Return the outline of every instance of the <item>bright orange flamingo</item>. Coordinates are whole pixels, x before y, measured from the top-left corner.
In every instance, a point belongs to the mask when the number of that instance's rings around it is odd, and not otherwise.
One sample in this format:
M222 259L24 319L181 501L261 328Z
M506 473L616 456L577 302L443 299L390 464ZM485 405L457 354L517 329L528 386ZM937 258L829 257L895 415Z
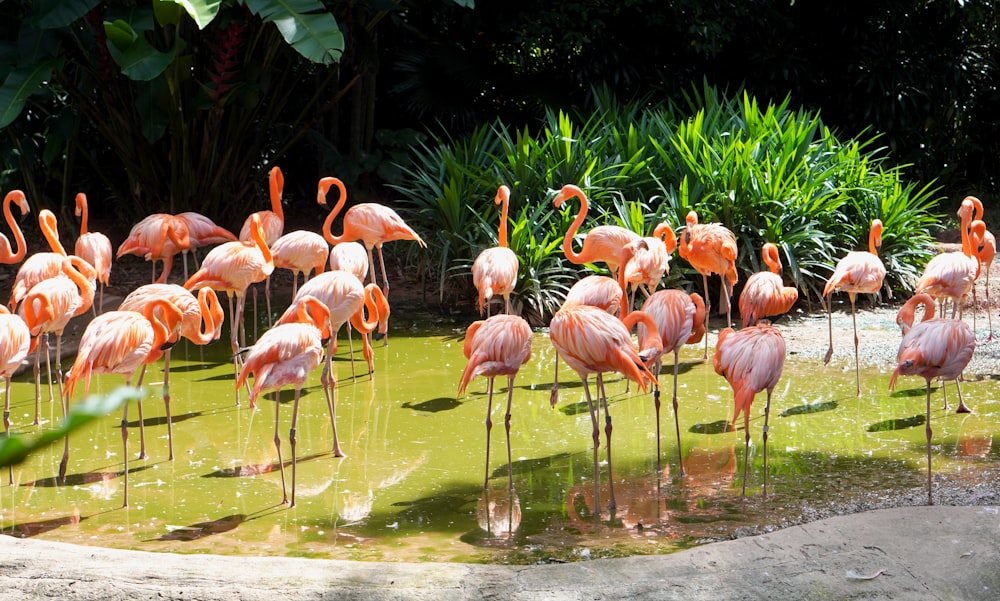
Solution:
M63 259L68 255L60 241L55 213L47 209L39 211L38 220L40 228L50 247L50 251L33 253L21 264L15 277L8 306L11 311L15 310L30 288L45 279L59 275L62 271Z
M579 253L573 250L572 241L586 217L589 209L589 199L577 185L565 184L553 199L553 204L558 210L563 203L571 198L576 197L580 199L581 205L577 215L564 236L563 249L565 257L574 264L604 262L608 267L613 278L618 279L619 267L624 265L627 261L624 248L630 243L638 240L641 236L623 227L612 225L603 225L592 228L583 239L583 246Z
M340 199L328 215L323 226L323 236L331 245L337 245L343 242L361 240L368 252L371 282L376 284L373 251L377 247L383 280L382 289L387 298L389 288L382 249L382 245L386 242L398 240L415 240L422 248L427 245L420 237L393 209L377 203L360 203L349 208L343 216L343 233L339 237L332 233L333 220L340 212L346 202L347 197L345 185L338 178L326 177L320 180L318 189L317 200L319 204L326 206L326 195L331 186L337 186Z
M703 276L704 300L706 304L705 325L707 331L711 305L707 284L707 277L711 274L719 274L722 281L722 295L724 299L728 327L732 327L731 314L731 293L738 280L738 275L735 263L738 254L735 236L733 232L720 223L712 223L700 224L696 211L690 211L686 217L686 222L678 248L679 255ZM704 358L707 358L708 341L706 336L705 343Z
M39 424L40 402L40 353L43 347L46 355L47 377L50 401L54 400L50 358L49 333L56 333L57 383L60 387L60 399L62 382L61 355L61 343L63 332L71 319L90 310L94 299L94 269L82 258L75 256L62 257L61 274L43 280L29 290L19 308L19 314L27 324L33 337L44 335L44 343L36 346L34 371L35 383L35 424Z
M155 283L165 283L172 269L173 259L176 254L189 251L190 245L190 232L186 221L176 216L164 213L157 213L146 217L132 227L128 237L119 247L116 253L116 259L128 254L139 256L152 263L152 278ZM154 267L157 261L163 261L163 270L158 279Z
M84 193L78 193L75 198L75 215L81 218L80 233L75 243L74 254L86 260L96 270L96 280L100 283L99 298L96 307L92 305L95 315L99 312L103 312L103 291L108 284L111 271L113 249L109 238L101 232L88 231L88 224L89 212L87 198Z
M984 214L984 208L982 203L977 197L969 196L964 199L973 203L974 209L970 226L970 236L975 232L979 235L974 235L973 251L980 263L985 269L980 269L980 277L985 271L985 297L986 311L988 318L988 332L986 340L988 342L995 339L992 326L992 312L989 294L990 269L996 253L996 239L993 233L988 230L983 220ZM975 319L976 315L974 306L973 319L973 330L975 331ZM975 299L975 284L972 291Z
M511 314L510 296L516 285L519 266L519 261L515 253L507 245L507 221L510 189L502 184L498 189L495 199L495 204L501 204L501 215L498 234L498 246L487 248L479 253L472 267L473 283L478 292L478 304L480 316L486 308L488 317L490 302L495 295L503 297L506 314Z
M952 301L952 318L961 317L965 297L971 292L975 291L974 284L979 274L980 266L978 257L974 249L971 234L972 216L975 209L972 202L966 198L962 203L957 213L961 220L962 251L941 253L935 256L926 264L924 271L915 288L915 293L925 292L938 301L941 305L941 311L943 316L948 299Z
M4 234L0 233L0 264L15 264L23 260L26 255L26 247L23 233L13 216L10 204L16 203L20 210L22 216L27 214L30 210L24 194L21 190L11 190L6 195L3 202L3 214L7 225L11 228L15 242L16 250L12 249L9 239Z
M550 322L550 339L561 357L579 376L583 383L592 423L594 485L595 489L595 499L599 499L599 476L598 453L600 442L600 432L598 422L599 407L595 406L589 391L589 374L596 373L598 400L605 412L605 432L607 447L608 479L613 483L610 441L612 426L603 379L603 373L613 371L621 373L638 384L645 392L647 382L655 382L655 378L644 365L638 351L634 348L629 331L621 320L596 307L584 305L573 305L559 309ZM611 483L609 509L613 511L616 506L613 485Z
M31 335L27 325L21 317L10 314L6 307L0 305L0 377L5 379L5 397L3 420L5 434L9 434L10 428L10 379L19 368L30 351L32 343ZM13 484L12 467L9 471L9 484Z
M654 292L669 269L669 262L670 256L677 247L677 239L671 227L665 222L657 225L652 237L644 237L645 247L637 249L634 256L626 264L624 278L627 285L632 287L632 295L629 303L630 307L634 306L635 291L643 285L647 298Z
M240 231L239 240L246 242L252 242L252 215L258 215L265 240L269 248L273 246L284 233L284 217L282 205L282 196L284 180L281 170L276 166L270 170L269 179L269 194L271 205L271 210L258 211L247 217ZM265 280L265 295L268 321L270 325L271 318L270 275ZM256 304L256 288L254 288L254 298Z
M281 236L271 247L275 268L288 269L292 271L293 279L292 297L297 293L299 273L303 274L303 280L308 281L310 273L319 274L325 270L330 248L326 241L320 234L305 230L295 230Z
M522 317L506 314L498 314L487 319L473 322L468 328L463 350L468 362L463 372L457 394L462 395L470 381L478 375L488 378L488 401L486 421L486 468L484 480L484 491L488 486L492 403L495 376L507 376L507 405L504 422L507 440L508 462L508 488L513 491L512 464L510 436L511 410L515 378L521 366L529 360L531 355L532 332L528 323Z
M156 361L162 355L164 345L168 343L169 333L183 317L181 311L165 299L157 298L148 303L141 314L129 311L110 311L94 318L87 326L81 338L78 353L71 368L66 377L64 408L68 410L69 400L74 394L76 383L82 378L85 383L85 392L89 392L90 381L93 374L118 373L126 376L126 385L130 385L133 377L140 366ZM128 407L126 403L123 413L121 428L123 447L124 500L123 507L128 507L128 437L127 420ZM64 481L68 463L68 436L65 440L64 454L60 465L59 480Z
M281 474L283 495L282 503L289 503L290 508L295 506L296 477L296 448L297 444L296 427L301 390L310 373L321 363L323 352L322 338L326 334L329 321L329 311L324 303L312 297L305 296L300 298L296 306L296 322L281 323L267 330L250 349L247 355L244 368L236 382L237 390L244 384L249 374L253 374L254 382L250 397L250 405L254 408L261 392L265 390L275 390L275 423L274 442ZM290 502L286 489L279 431L280 415L280 389L290 385L294 387L293 413L289 437L292 469Z
M674 289L666 289L654 292L644 303L642 310L652 318L658 330L663 349L662 354L673 352L673 393L672 400L677 441L679 475L684 476L683 456L681 447L678 408L678 392L679 353L683 344L697 344L705 334L704 313L706 309L703 299L696 293L688 293ZM656 412L657 438L657 470L661 468L660 459L660 389L657 382L653 393ZM650 370L658 380L662 367L662 357L657 357ZM645 336L644 326L640 325L639 332L640 339Z
M362 337L363 348L362 352L367 364L369 374L374 374L374 355L372 341L372 335L378 329L384 333L390 310L388 302L381 290L376 284L370 283L364 286L365 296L364 310L368 312L369 317L365 319L363 310L356 312L348 322L348 326L358 330ZM353 354L353 347L349 350Z
M182 314L181 320L169 334L168 343L176 343L181 336L198 345L206 345L220 338L224 313L215 291L206 287L199 290L197 297L190 291L177 284L154 284L142 285L127 295L118 308L119 311L130 311L141 313L146 305L156 298L165 299L180 310ZM170 405L171 399L169 389L170 363L172 347L167 347L163 353L164 365L163 395L168 437L168 459L172 461L174 457L172 439L172 421ZM143 420L141 399L137 403L140 428L140 449L139 458L146 458ZM140 382L147 367L143 364Z
M932 433L931 422L931 380L938 377L943 382L950 380L955 381L962 407L959 379L974 353L976 344L975 334L967 324L959 320L934 318L934 301L928 294L917 294L909 300L900 312L907 311L909 316L901 315L900 321L912 323L914 310L917 304L921 304L926 308L923 320L909 328L903 337L897 355L897 365L890 379L889 389L893 390L898 376L919 375L925 379L926 389L926 432L928 473L927 480L929 505L933 505L931 446Z
M782 267L777 246L769 242L762 246L762 261L770 270L755 273L748 278L738 301L743 327L756 325L761 319L782 315L788 312L799 298L797 288L784 286L781 274Z
M786 346L781 333L765 321L755 326L747 327L737 331L727 328L720 332L713 361L714 370L729 382L733 389L735 409L730 428L735 429L735 423L742 412L744 417L745 445L742 497L745 497L747 475L749 460L748 449L750 438L749 424L751 405L757 393L766 389L767 399L764 413L763 438L763 498L767 498L767 458L768 420L772 394L781 376L786 353Z
M876 294L881 290L886 272L884 265L878 256L883 228L882 222L876 218L871 224L868 251L851 251L838 261L834 271L825 286L823 294L828 312L829 330L829 347L824 359L824 364L828 363L833 354L832 315L832 293L841 290L847 293L851 304L855 351L857 395L861 396L858 350L859 341L856 324L856 298L859 293Z
M215 247L204 258L201 268L185 282L184 289L193 290L207 286L218 292L225 292L229 295L230 325L230 340L234 358L234 368L237 378L239 374L239 362L238 349L245 340L244 313L246 292L250 285L264 280L273 272L274 266L272 254L263 236L258 216L252 219L256 224L252 229L254 239L251 243L240 241L228 242ZM237 300L237 306L234 312L233 303L234 295Z
M177 214L176 217L184 221L188 227L189 237L189 249L194 259L195 268L198 269L197 249L206 246L215 245L238 240L236 236L228 230L217 225L211 218L199 213L190 211ZM182 251L184 273L185 281L188 277L187 264L187 251Z

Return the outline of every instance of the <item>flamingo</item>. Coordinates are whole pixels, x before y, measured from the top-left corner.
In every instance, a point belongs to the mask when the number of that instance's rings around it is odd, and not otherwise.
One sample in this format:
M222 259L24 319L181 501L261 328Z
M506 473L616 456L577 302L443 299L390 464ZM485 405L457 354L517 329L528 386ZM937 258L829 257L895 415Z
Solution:
M636 382L645 392L647 382L655 382L655 378L645 365L637 350L633 347L630 333L621 320L596 307L575 304L562 307L553 317L550 323L550 339L561 357L581 378L590 411L592 426L595 499L599 501L599 478L598 455L600 436L598 421L598 411L590 395L588 379L591 373L596 373L598 400L605 410L608 474L610 489L609 510L614 511L616 504L614 494L610 443L612 426L603 379L603 372L616 371Z
M80 341L78 353L66 377L64 409L68 409L69 400L74 394L76 383L83 377L86 391L88 391L92 374L116 373L125 375L126 385L130 385L132 379L139 367L157 360L162 354L170 333L182 318L182 312L165 298L155 298L145 305L141 314L130 311L110 311L93 318L85 329ZM128 507L128 476L127 421L128 405L126 404L122 414L121 429L123 448L123 468L124 480L123 507ZM67 436L59 472L59 479L64 481L68 462L68 440Z
M762 246L762 261L770 270L755 273L748 278L738 301L743 327L756 325L761 319L782 315L788 312L799 298L797 288L784 286L781 276L782 267L777 246L769 242Z
M986 269L981 269L985 274L985 294L986 312L988 316L988 334L986 339L987 343L995 339L992 327L992 316L989 292L990 286L989 274L996 252L996 238L986 227L984 221L976 219L971 226L971 236L980 242L972 248L980 263Z
M464 353L468 361L460 380L458 394L462 395L471 379L480 375L488 378L488 400L486 422L486 470L484 480L484 490L488 489L492 401L495 376L507 376L507 405L504 422L507 439L508 463L508 488L513 491L512 464L510 436L511 410L515 378L520 368L530 359L531 353L532 334L529 324L519 316L507 314L498 314L487 319L473 322L467 329L464 347Z
M9 239L4 234L0 233L0 264L16 264L24 259L27 250L23 233L13 216L10 204L17 204L22 216L31 211L22 190L11 190L5 196L3 203L3 215L8 226L12 231L15 242L16 250L12 249Z
M189 249L194 259L195 267L198 268L197 249L204 246L215 245L238 240L236 236L230 231L217 225L211 218L197 212L190 211L176 214L176 217L184 221L188 227L189 237ZM187 266L187 250L182 252L185 281L188 277Z
M558 210L563 203L571 198L576 197L580 199L581 205L577 215L564 236L563 249L565 257L574 264L604 262L608 267L613 278L618 279L618 268L625 264L630 257L626 257L624 248L630 243L639 240L639 235L623 227L612 225L603 225L592 228L584 237L582 249L579 253L573 250L572 241L587 215L589 208L589 199L577 185L565 184L553 199L553 204Z
M382 249L382 245L386 242L397 240L412 240L417 242L421 248L427 245L421 238L393 209L377 203L360 203L349 208L344 214L342 235L337 236L332 233L332 223L346 202L347 196L345 187L342 181L333 177L325 177L320 180L318 189L317 200L319 204L326 206L326 195L331 186L336 186L340 194L336 205L328 215L323 226L323 237L332 245L358 240L362 241L368 253L371 281L376 284L373 251L374 247L378 249L379 261L382 273L384 294L387 298L389 288Z
M201 288L196 297L192 292L177 284L158 284L154 283L141 286L128 294L119 306L118 311L130 311L141 313L146 305L156 298L165 299L180 310L182 314L181 320L169 334L167 342L176 343L181 335L196 345L205 345L219 339L224 313L215 291L207 287ZM167 424L168 442L168 460L172 461L174 457L172 439L172 423L169 386L171 346L163 352L164 364L163 397ZM137 404L140 427L140 447L139 458L146 458L141 399ZM141 381L145 371L144 364L140 376Z
M47 209L39 211L38 220L40 228L50 247L50 251L33 253L23 262L19 268L12 286L8 308L13 312L31 287L45 279L59 275L62 269L63 261L67 254L60 241L55 213Z
M247 217L242 226L238 239L245 242L252 242L252 215L258 215L265 240L269 247L273 246L284 233L284 216L282 206L282 196L284 180L283 175L279 167L275 166L270 170L269 179L269 194L271 205L271 210L258 211ZM269 325L271 322L270 275L265 280L265 297ZM256 300L256 287L254 292Z
M363 244L356 242L346 242L333 246L329 252L329 269L334 270L340 270L350 272L363 282L369 273L369 263L368 254ZM350 352L353 357L353 329L348 321L348 332ZM386 336L387 328L388 310L385 314L386 332L380 331L378 335L383 338L383 346L386 346L388 341Z
M629 307L633 307L635 291L643 285L647 298L656 289L669 269L670 256L677 247L677 239L671 227L665 222L657 225L652 236L641 238L645 243L645 248L636 249L634 256L626 263L624 277L626 284L633 288L632 297L629 302Z
M271 247L275 268L290 269L293 275L292 297L296 295L297 290L298 274L302 272L304 281L308 280L311 272L315 274L323 273L328 259L330 248L326 241L320 234L305 230L295 230L281 236Z
M960 412L964 404L961 400L959 378L973 355L976 344L975 334L967 324L959 320L934 318L934 302L932 296L925 294L916 294L903 306L897 319L902 324L912 324L915 307L920 303L925 307L924 320L907 328L899 347L897 358L897 366L890 377L889 389L893 391L897 378L901 375L920 375L926 380L926 420L928 505L933 505L931 447L932 429L930 424L931 412L931 380L938 377L942 381L955 380L960 400Z
M95 315L99 312L103 312L103 296L104 288L108 285L110 276L113 251L112 245L108 237L100 232L88 231L88 222L89 212L86 194L81 192L75 196L75 215L81 218L80 233L75 243L74 254L86 260L96 270L96 280L100 283L99 299L96 307L92 306Z
M724 296L728 327L732 327L731 314L731 295L733 286L739 281L735 263L738 254L735 236L733 232L720 223L699 224L696 211L690 211L686 217L686 223L678 248L679 255L703 276L704 300L706 304L705 325L707 331L711 305L707 284L707 277L711 274L719 274L722 280L722 292ZM707 359L708 340L706 336L703 357Z
M188 251L191 243L189 226L185 220L166 213L156 213L146 217L132 227L128 237L119 247L116 253L116 259L128 254L140 256L151 262L154 283L165 283L172 269L173 259L176 254ZM157 261L163 261L163 270L158 279L155 273L155 265Z
M767 458L768 420L772 394L781 376L786 353L786 346L781 333L765 321L754 326L746 327L738 331L728 328L720 332L713 361L714 370L729 382L733 389L735 409L730 428L735 430L735 423L741 413L744 417L745 446L742 495L745 499L748 466L749 462L748 449L750 438L749 422L751 405L757 393L766 389L767 397L764 415L763 438L763 499L767 498Z
M824 365L830 362L833 352L832 317L832 294L840 289L847 292L851 304L855 351L857 396L861 396L858 350L859 341L856 324L856 298L858 293L876 294L881 290L886 271L884 265L878 256L883 228L882 222L876 218L871 224L868 251L851 251L839 260L833 273L825 285L823 296L826 300L829 325L829 347L824 359Z
M683 456L681 447L678 408L677 386L679 367L679 349L685 344L697 344L705 334L704 313L706 309L703 299L696 293L687 293L674 289L666 289L654 292L643 304L642 311L648 314L656 324L663 348L662 354L673 352L673 394L672 399L679 464L679 475L684 476ZM657 437L657 469L660 470L660 390L657 382L654 388L654 403L656 411ZM662 358L657 356L651 370L658 382L662 364ZM639 325L639 338L646 336L645 326Z
M71 319L90 310L94 299L94 269L82 258L75 256L62 257L61 271L59 275L42 280L28 291L19 307L19 314L28 326L32 336L37 337L44 334L44 343L36 346L34 371L35 387L35 425L39 424L40 402L40 353L43 346L46 354L47 377L50 401L53 400L50 357L49 334L54 332L56 336L57 384L62 387L61 344L63 332Z
M5 381L5 399L3 416L4 432L9 436L10 426L10 380L29 353L32 342L30 331L27 325L20 316L10 314L6 307L0 305L0 375ZM13 484L12 466L9 470L9 484ZM23 247L23 243L18 242L19 246Z
M974 292L974 284L979 274L980 265L978 257L974 249L971 235L972 215L975 210L974 204L966 198L962 203L957 213L961 220L962 251L941 253L932 258L927 264L921 277L914 288L916 294L924 292L941 302L942 315L948 299L952 300L952 319L961 314L961 306L964 299L970 292Z
M238 351L240 344L238 332L245 341L245 330L243 322L246 291L250 285L264 280L273 272L274 266L272 254L263 236L259 216L252 216L252 242L237 241L224 243L213 248L204 258L201 268L186 281L183 287L192 290L208 286L217 292L226 291L229 297L229 307L231 319L230 332L230 339L233 355L235 375L239 376L239 360ZM237 306L234 313L233 302L234 295L237 300Z
M494 295L503 296L506 313L511 314L510 296L516 285L519 268L519 260L515 253L507 246L507 221L510 189L502 184L498 189L494 203L502 205L498 236L498 246L487 248L479 253L472 267L473 283L478 292L478 304L480 315L484 312L484 304L489 317L489 305Z
M295 506L296 474L297 417L301 390L310 373L320 364L323 353L322 338L328 333L329 311L324 303L314 297L302 296L296 305L295 322L281 323L267 330L250 349L247 355L244 368L234 384L238 390L245 382L249 374L253 374L254 382L250 397L250 406L254 407L261 392L265 390L275 390L275 426L274 439L282 481L283 498L282 503L289 503L290 508ZM289 385L294 387L294 403L289 439L292 458L291 495L290 502L286 490L279 432L280 390Z

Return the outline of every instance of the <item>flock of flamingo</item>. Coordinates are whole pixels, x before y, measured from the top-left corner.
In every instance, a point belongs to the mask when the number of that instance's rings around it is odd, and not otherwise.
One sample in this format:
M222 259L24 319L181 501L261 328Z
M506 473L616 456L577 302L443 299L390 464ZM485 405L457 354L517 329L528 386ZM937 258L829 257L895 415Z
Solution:
M50 401L54 379L64 415L81 379L86 391L94 374L117 373L140 386L146 366L163 358L169 458L173 459L169 386L170 349L181 337L201 346L219 340L225 313L217 293L228 295L235 389L248 388L251 409L263 391L276 391L274 441L281 471L283 503L295 506L296 428L300 392L309 375L323 363L321 382L330 415L334 456L342 456L336 429L336 374L331 363L343 325L362 334L363 355L372 371L372 335L388 333L389 287L381 245L396 240L425 241L391 209L378 203L357 203L342 213L343 234L333 235L333 222L347 203L346 187L337 177L320 179L316 201L325 207L327 193L336 186L339 197L319 233L303 230L285 232L281 202L284 176L276 166L269 176L271 209L248 215L238 237L199 213L154 214L138 222L115 253L107 236L87 230L87 199L81 192L75 199L81 225L72 256L61 245L54 213L42 209L37 219L51 250L27 255L25 240L11 209L30 212L23 191L8 191L3 203L4 216L15 237L14 246L0 233L0 263L19 264L7 307L0 306L0 375L6 379L4 432L10 432L10 379L34 351L36 426L41 402L41 354L45 356ZM718 333L712 366L733 388L735 410L730 429L742 413L747 456L751 402L760 391L768 393L763 425L764 475L762 497L767 497L767 423L772 393L781 376L786 350L782 335L768 320L788 312L799 298L796 288L783 285L778 247L768 242L760 251L768 270L750 275L738 300L742 328L732 328L731 295L738 280L736 236L720 223L701 223L693 210L678 234L664 222L648 238L613 224L594 227L584 235L579 253L572 246L588 213L588 196L576 185L566 184L551 201L557 209L576 198L581 205L563 241L564 256L574 264L605 263L611 276L591 275L578 280L549 324L549 336L558 356L550 403L558 401L558 359L564 361L581 379L592 422L595 507L599 507L600 412L603 408L610 511L615 509L611 454L612 423L602 374L617 371L645 391L652 385L657 427L657 462L660 458L660 375L663 355L673 352L673 406L680 474L684 475L678 414L678 355L682 345L705 341L704 359L708 359L708 275L720 275L727 327ZM890 387L900 375L923 375L927 388L928 500L931 504L930 381L958 381L975 348L975 334L955 313L995 251L995 241L982 220L983 205L971 196L961 203L963 251L938 255L928 264L912 298L898 314L903 337ZM463 349L468 361L457 388L460 396L476 376L487 377L486 486L489 476L494 378L508 378L506 414L508 485L513 490L510 432L513 383L519 369L532 357L532 331L525 319L513 314L510 296L516 288L520 261L507 244L508 186L499 186L494 202L502 207L497 246L481 251L471 269L480 311L488 316L468 326ZM872 221L868 251L850 252L838 262L823 292L828 311L833 292L847 292L854 316L857 293L880 293L886 271L878 255L883 224ZM293 272L293 299L269 329L248 346L243 317L247 291L263 282L270 321L270 277L276 267ZM114 311L103 311L103 289L107 285L113 259L131 253L151 262L153 282L131 291ZM69 371L51 376L50 335L55 334L56 356L60 357L62 333L71 319L93 311ZM659 287L674 251L703 276L704 295ZM291 491L286 486L278 425L281 389L295 389L289 440L291 454ZM120 422L124 454L124 506L128 505L128 405ZM183 258L184 285L166 283L176 254ZM952 319L934 318L936 302L943 312L948 300L953 301ZM58 472L64 481L70 451L67 437ZM147 456L139 402L140 458ZM505 311L492 316L492 301L501 299ZM374 251L378 250L382 287L377 284ZM917 304L924 307L923 321L913 324ZM197 249L212 245L198 267ZM596 375L596 400L589 389L589 375ZM189 252L198 270L187 274ZM638 290L646 297L635 311ZM743 496L746 490L747 464L744 460ZM959 411L967 411L959 390ZM831 316L830 335L829 361L833 348ZM157 278L156 261L164 264Z

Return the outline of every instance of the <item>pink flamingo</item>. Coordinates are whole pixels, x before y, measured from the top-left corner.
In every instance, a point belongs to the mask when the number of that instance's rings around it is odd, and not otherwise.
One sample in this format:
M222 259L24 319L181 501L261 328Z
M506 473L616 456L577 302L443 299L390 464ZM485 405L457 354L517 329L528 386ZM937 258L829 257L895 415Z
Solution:
M781 333L766 322L754 326L746 327L738 331L728 328L720 332L713 361L714 370L729 382L733 389L735 409L730 428L735 429L735 423L741 413L744 417L745 445L742 497L745 497L747 474L749 460L748 449L750 438L749 422L751 405L757 393L766 389L767 397L764 415L763 438L763 498L767 498L767 458L768 420L772 394L781 376L786 353L786 346Z
M108 284L111 271L113 249L109 238L101 232L88 231L88 222L89 212L87 198L84 193L77 193L75 200L75 215L81 218L80 233L75 243L74 254L86 260L96 270L96 279L100 285L98 305L93 307L95 316L98 312L103 312L103 291Z
M360 203L349 208L344 214L342 235L337 236L332 233L332 222L347 201L346 188L339 178L325 177L320 180L318 189L317 200L319 204L326 206L326 195L331 186L337 186L339 193L339 199L324 223L322 231L325 239L332 245L358 240L362 241L368 253L371 281L376 284L373 249L377 247L383 280L383 292L387 298L389 288L382 249L382 245L386 242L397 240L415 240L422 248L427 245L420 237L393 209L377 203Z
M63 261L67 254L60 241L55 213L47 209L39 211L38 220L39 226L50 247L51 251L33 253L19 266L11 292L8 308L13 312L31 287L45 279L59 275L62 269Z
M217 225L211 218L199 213L190 211L177 214L176 217L184 221L188 227L189 237L189 249L194 260L195 268L198 269L197 249L206 246L215 245L238 240L236 236L230 231ZM187 261L187 249L181 252L184 260L184 278L188 280Z
M9 434L10 428L10 379L20 367L30 351L32 340L28 326L20 316L10 314L6 307L0 305L0 375L5 381L5 397L3 420L5 434ZM9 484L13 484L12 466L9 470Z
M672 399L679 464L679 475L684 476L683 456L680 439L677 387L679 366L679 351L684 344L697 344L705 334L704 313L706 309L703 299L696 293L687 293L674 289L666 289L654 292L644 303L642 311L648 314L656 324L663 348L662 354L672 352L674 368L673 375L673 394ZM660 470L660 390L657 382L654 388L654 403L656 411L657 437L657 469ZM658 381L662 365L662 358L657 356L651 370ZM646 336L645 326L639 325L640 340Z
M982 202L976 197L968 196L965 200L971 201L974 206L970 228L970 234L976 242L973 246L973 251L980 263L985 269L980 269L980 275L984 270L986 283L985 290L986 313L988 317L988 334L986 339L987 343L995 339L992 327L992 317L990 297L990 271L996 252L996 239L993 233L988 230L983 220L984 210ZM974 324L973 328L975 332L975 311L973 312ZM972 292L975 298L975 286Z
M574 264L604 262L608 267L613 278L618 279L618 268L625 264L630 257L626 257L624 249L628 244L636 241L640 238L638 234L620 226L610 225L603 225L592 228L584 237L582 249L579 253L573 250L572 241L587 215L589 208L589 200L582 190L576 185L566 183L553 199L553 204L558 210L567 199L575 197L580 199L581 205L577 215L564 236L563 249L565 257Z
M724 296L728 327L732 327L731 314L731 297L733 286L739 281L735 263L738 254L736 240L734 233L720 223L699 224L696 211L690 211L686 217L686 224L682 233L678 250L680 257L684 259L703 276L704 300L706 304L705 325L707 331L711 304L707 286L707 277L711 274L719 274L722 280L722 295ZM706 336L705 343L704 358L707 358L708 341Z
M506 313L511 314L510 296L516 285L519 266L519 261L515 253L507 245L507 221L510 189L502 184L498 189L494 203L502 205L498 236L498 246L487 248L479 253L472 267L473 283L478 292L478 304L480 315L484 310L484 304L489 317L489 305L494 295L503 296Z
M485 376L488 380L488 401L486 421L486 470L484 480L484 490L488 488L492 401L495 376L507 376L507 405L504 422L507 440L509 489L513 491L512 464L510 436L511 410L515 378L520 368L531 358L532 333L528 323L518 315L498 314L487 319L473 322L466 331L466 337L463 350L468 361L459 383L458 394L462 395L470 381L476 376Z
M550 339L561 357L579 376L583 383L593 426L592 437L594 445L593 458L595 500L599 500L599 480L598 451L600 443L600 433L598 423L598 413L589 391L588 376L596 372L598 399L605 412L605 433L607 444L608 479L611 484L609 509L613 511L616 505L614 494L610 443L612 426L603 379L603 372L617 371L636 383L645 391L647 382L655 382L655 376L646 368L638 351L634 348L629 331L621 320L596 307L576 304L559 309L550 322Z
M677 240L673 231L667 223L661 223L656 226L652 237L644 237L645 247L636 250L634 256L626 263L624 277L626 284L632 287L632 296L629 302L630 307L634 305L635 291L643 285L647 298L657 288L665 275L669 270L669 262L670 256L677 247Z
M942 315L948 300L952 301L952 318L962 315L962 306L964 299L970 292L974 292L974 284L979 274L980 266L978 257L974 249L971 235L972 215L975 209L973 203L967 199L962 202L958 212L961 222L962 251L941 253L933 257L925 266L923 274L916 284L915 293L924 292L941 302Z
M288 269L292 271L293 279L292 297L297 293L299 273L303 274L303 280L308 281L311 272L318 275L324 271L327 263L330 247L320 234L305 230L295 230L281 236L271 247L274 263L276 268Z
M269 179L269 194L271 205L271 210L258 211L247 217L242 226L238 239L245 242L252 242L252 215L258 215L265 240L269 247L273 246L284 233L284 217L282 205L282 196L284 180L281 170L276 166L270 170ZM265 297L269 325L271 322L270 275L265 280ZM254 298L256 304L256 288L254 288Z
M12 249L9 239L4 234L0 233L0 263L7 264L15 264L23 260L26 255L26 247L23 233L13 216L10 204L16 203L20 210L22 216L30 212L24 193L20 190L11 190L6 195L3 202L3 215L14 236L16 250Z
M329 313L327 306L316 298L303 296L296 305L296 322L281 323L267 330L251 348L246 358L245 365L236 382L237 390L244 384L249 374L253 374L254 382L250 397L250 406L254 407L261 392L265 390L275 390L275 426L274 439L282 481L283 498L282 503L289 503L290 508L295 506L296 474L297 419L301 389L311 372L320 364L323 353L322 337L328 333ZM292 457L291 496L290 502L286 490L279 432L280 390L289 385L294 386L294 403L289 439Z
M916 294L905 304L897 319L902 324L912 324L915 307L920 303L925 307L924 320L907 328L900 345L897 356L897 365L890 379L889 389L893 391L897 378L901 375L919 375L925 379L926 389L926 432L928 473L927 480L929 505L933 504L932 492L931 447L932 430L931 425L930 384L932 379L940 378L942 382L950 380L955 381L960 401L960 412L963 406L959 382L960 377L974 353L976 344L975 334L967 324L959 320L934 318L934 302L931 296L924 294Z
M190 245L190 232L186 221L170 214L158 213L146 217L132 227L128 237L119 247L116 253L116 259L128 254L140 256L152 263L152 277L155 283L165 283L172 269L173 259L176 254L189 251ZM155 265L157 261L163 261L163 270L158 279L155 273Z
M126 375L126 385L131 385L131 380L140 366L156 361L162 354L170 333L182 317L181 311L165 299L157 298L148 303L141 314L129 311L111 311L95 317L87 326L81 338L78 353L66 378L64 409L68 409L69 399L73 396L77 381L83 378L88 392L92 374L115 373ZM128 476L127 421L128 405L126 404L122 414L121 429L123 448L124 499L122 507L128 507ZM60 465L59 478L64 481L68 463L68 436L65 440L64 454Z
M369 272L369 261L368 254L363 244L359 242L343 242L332 247L329 254L329 269L346 271L356 276L358 280L364 282ZM350 353L353 357L353 328L348 321L348 332ZM387 326L388 312L386 312L384 322L386 326L385 331L380 331L378 336L383 338L383 346L387 345Z
M784 286L781 274L782 267L777 246L769 242L762 246L762 261L770 270L755 273L748 278L738 302L741 317L744 327L756 325L761 319L782 315L788 312L799 298L797 288Z
M878 256L883 228L882 222L876 218L871 224L868 251L851 251L838 261L833 273L825 285L823 296L826 300L829 325L829 347L824 359L824 364L828 363L833 354L832 315L832 294L840 290L847 292L851 304L855 351L857 396L861 396L858 348L859 343L856 324L856 298L859 293L876 294L881 290L886 272L884 265Z

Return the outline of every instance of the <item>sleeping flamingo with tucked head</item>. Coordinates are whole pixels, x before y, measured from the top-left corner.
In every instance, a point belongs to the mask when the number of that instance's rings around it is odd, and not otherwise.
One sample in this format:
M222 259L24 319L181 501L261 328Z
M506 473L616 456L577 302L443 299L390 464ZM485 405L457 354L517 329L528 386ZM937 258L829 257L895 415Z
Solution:
M777 246L769 242L762 246L762 261L770 270L755 273L748 278L738 301L741 319L744 327L756 325L761 319L782 315L788 312L799 298L797 288L784 286L781 274L782 267Z

